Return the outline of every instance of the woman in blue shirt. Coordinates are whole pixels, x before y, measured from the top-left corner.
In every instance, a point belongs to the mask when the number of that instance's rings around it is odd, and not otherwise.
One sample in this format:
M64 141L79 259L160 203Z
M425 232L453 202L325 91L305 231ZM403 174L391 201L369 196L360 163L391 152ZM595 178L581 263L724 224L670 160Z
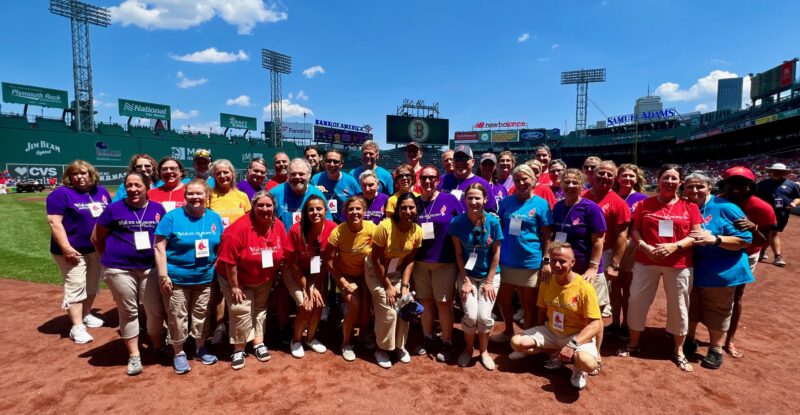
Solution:
M474 349L475 333L479 338L479 349L481 362L487 370L494 370L495 364L487 350L489 339L494 323L491 313L500 284L500 269L499 264L503 235L499 221L496 216L486 214L484 207L487 202L487 191L481 183L473 183L466 190L465 199L468 211L452 219L448 232L452 237L459 274L457 285L463 305L462 329L465 336L465 348L458 360L459 367L467 367L471 361Z
M186 205L180 209L175 209L166 214L156 228L155 255L160 287L165 302L170 339L175 352L173 366L176 373L183 374L191 371L183 345L189 335L195 338L196 350L195 357L207 365L215 364L218 360L204 345L206 336L205 323L209 315L209 302L215 262L223 228L223 223L220 215L206 208L210 193L210 188L206 181L201 179L194 179L185 186Z

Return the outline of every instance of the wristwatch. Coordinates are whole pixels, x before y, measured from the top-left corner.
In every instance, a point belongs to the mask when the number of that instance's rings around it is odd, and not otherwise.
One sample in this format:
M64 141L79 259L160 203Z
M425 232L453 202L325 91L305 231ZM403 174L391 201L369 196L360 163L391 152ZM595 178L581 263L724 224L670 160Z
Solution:
M410 288L410 284L406 283L401 283L401 288Z
M546 265L550 264L550 259L549 257L545 257L543 258L542 259L542 265Z
M567 344L568 347L574 350L576 350L582 345L574 338L572 338Z
M619 264L613 264L613 263L609 265L609 268L615 271L619 271L620 269L620 268Z
M718 234L715 238L714 246L717 246L721 245L722 241L721 237Z

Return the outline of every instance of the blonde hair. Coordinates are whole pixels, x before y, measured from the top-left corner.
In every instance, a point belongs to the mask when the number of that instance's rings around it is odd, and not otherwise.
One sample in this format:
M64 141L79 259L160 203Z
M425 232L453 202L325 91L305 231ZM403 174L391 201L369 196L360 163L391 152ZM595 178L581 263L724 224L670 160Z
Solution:
M86 168L89 174L89 180L92 186L98 185L99 179L99 175L95 167L90 163L84 160L77 159L72 162L65 168L64 173L62 177L62 185L70 187L74 187L70 180L71 175L75 173L84 168Z

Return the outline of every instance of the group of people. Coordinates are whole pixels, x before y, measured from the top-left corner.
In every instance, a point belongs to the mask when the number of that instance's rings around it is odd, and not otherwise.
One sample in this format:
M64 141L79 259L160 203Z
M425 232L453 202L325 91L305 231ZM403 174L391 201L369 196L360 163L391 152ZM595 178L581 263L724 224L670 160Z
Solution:
M412 353L467 367L476 359L488 371L496 368L488 349L491 342L511 344L511 361L542 352L552 353L544 366L553 369L572 363L572 384L580 389L604 368L599 349L609 332L629 341L618 356L635 356L659 282L663 280L667 301L667 330L674 340L672 359L683 372L694 370L685 356L698 348L694 335L698 322L709 328L711 345L701 364L719 369L725 349L733 357L742 357L733 340L741 311L744 286L751 281L761 251L773 233L784 229L780 217L800 202L798 189L780 182L770 190L773 206L759 198L753 173L742 166L727 170L720 184L697 172L686 176L679 166L667 164L658 171L656 195L644 194L644 172L635 165L589 157L580 168L570 168L542 145L533 159L518 163L513 152L485 153L476 158L469 146L461 145L442 154L442 168L419 165L423 149L414 141L406 146L407 162L390 171L379 166L379 147L370 140L361 147L362 166L345 173L341 152L308 147L302 159L277 153L273 160L274 175L267 181L268 161L253 158L241 182L229 160L212 161L209 150L195 152L195 177L187 178L181 161L169 156L158 161L143 153L133 157L123 183L113 200L88 162L77 160L66 167L61 186L47 197L47 213L52 232L51 252L64 277L64 304L72 323L70 338L78 344L93 340L88 330L104 323L89 312L103 277L118 304L120 332L129 352L127 373L134 376L143 370L139 348L139 303L147 315L146 330L154 350L173 354L173 369L181 375L191 370L188 354L207 366L218 362L212 344L226 338L233 347L232 369L244 368L249 349L259 362L271 359L264 330L280 331L294 358L302 358L307 350L325 354L328 348L315 335L329 308L338 302L343 310L341 356L346 361L356 360L355 346L373 349L376 364L389 369L395 361L410 363ZM464 350L453 350L454 302L460 303ZM410 320L421 319L422 339L410 352L406 346ZM274 310L278 327L266 327L267 308ZM505 327L494 332L496 302ZM519 330L515 329L515 303L520 309ZM195 350L184 350L189 336L194 339ZM289 319L292 299L296 309L294 323ZM718 184L723 194L711 193Z

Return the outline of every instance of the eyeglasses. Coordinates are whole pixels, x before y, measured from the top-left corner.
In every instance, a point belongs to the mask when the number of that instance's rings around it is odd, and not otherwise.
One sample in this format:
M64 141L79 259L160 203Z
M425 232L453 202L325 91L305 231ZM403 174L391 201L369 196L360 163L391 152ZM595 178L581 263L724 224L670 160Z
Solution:
M421 175L420 178L421 181L425 181L428 180L433 181L438 180L438 176L432 175Z
M326 159L324 163L337 165L341 163L341 161L340 160L330 159Z
M152 169L153 167L152 165L148 164L138 164L134 166L137 169Z
M179 169L179 167L166 166L162 166L161 169L163 171L178 171Z
M413 175L409 173L401 173L396 176L399 178L411 178Z
M551 168L550 173L563 173L564 169L552 169Z

